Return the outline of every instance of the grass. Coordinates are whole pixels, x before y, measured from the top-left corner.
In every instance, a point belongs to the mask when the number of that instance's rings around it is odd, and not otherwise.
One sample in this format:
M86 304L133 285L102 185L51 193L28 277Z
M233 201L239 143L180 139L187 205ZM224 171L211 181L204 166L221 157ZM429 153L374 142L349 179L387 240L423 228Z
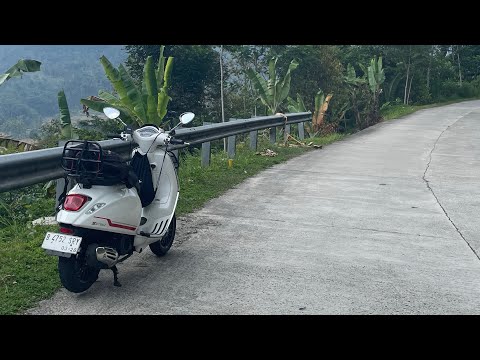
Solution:
M29 308L40 300L50 297L60 286L57 268L57 258L45 255L44 250L40 248L45 232L58 230L56 226L29 226L15 224L0 230L0 315L15 314Z
M17 314L34 306L38 301L51 297L61 286L58 275L57 264L57 257L46 255L41 247L44 235L48 231L58 231L58 226L38 226L26 225L18 221L4 218L0 230L0 315ZM241 142L237 146L237 153L231 168L229 168L227 155L222 152L212 154L210 167L201 167L199 154L181 156L179 175L181 188L177 211L178 216L185 215L203 206L207 201L220 195L237 184L267 168L314 149L310 147L282 146L270 144L259 136L258 152L267 148L275 151L278 155L274 157L269 157L258 155ZM346 135L333 134L325 137L304 140L308 142L312 142L317 145L326 145L341 139ZM53 205L53 201L50 206L44 206L45 214L35 213L36 216L48 215L47 210L51 212ZM37 201L34 206L41 204Z
M395 119L408 115L420 110L441 106L443 106L455 103L472 100L476 100L479 98L461 98L463 99L458 99L441 102L432 104L424 105L404 105L402 104L389 106L385 109L381 111L381 116L382 114L384 120L388 120Z

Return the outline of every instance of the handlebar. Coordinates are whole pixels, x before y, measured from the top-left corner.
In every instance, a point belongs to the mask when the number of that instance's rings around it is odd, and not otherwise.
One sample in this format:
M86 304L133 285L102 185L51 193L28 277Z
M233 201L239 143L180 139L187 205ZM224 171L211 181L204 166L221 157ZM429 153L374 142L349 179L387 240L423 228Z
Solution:
M106 134L105 136L108 138L121 138L121 134Z

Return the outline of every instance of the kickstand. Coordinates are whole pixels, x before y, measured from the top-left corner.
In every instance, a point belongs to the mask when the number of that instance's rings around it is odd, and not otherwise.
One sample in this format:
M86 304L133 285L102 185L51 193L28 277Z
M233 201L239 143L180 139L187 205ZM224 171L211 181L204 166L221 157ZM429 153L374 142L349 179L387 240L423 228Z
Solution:
M115 265L110 269L113 271L114 279L114 286L119 287L121 287L121 285L119 281L118 280L118 270L116 266Z

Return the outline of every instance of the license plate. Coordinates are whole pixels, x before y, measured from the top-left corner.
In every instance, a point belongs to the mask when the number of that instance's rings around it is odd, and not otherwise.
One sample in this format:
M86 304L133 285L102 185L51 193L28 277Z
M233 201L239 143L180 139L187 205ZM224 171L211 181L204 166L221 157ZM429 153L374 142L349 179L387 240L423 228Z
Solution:
M81 237L64 234L49 232L47 232L41 247L46 250L51 250L64 253L73 254L77 253L81 243L82 239Z

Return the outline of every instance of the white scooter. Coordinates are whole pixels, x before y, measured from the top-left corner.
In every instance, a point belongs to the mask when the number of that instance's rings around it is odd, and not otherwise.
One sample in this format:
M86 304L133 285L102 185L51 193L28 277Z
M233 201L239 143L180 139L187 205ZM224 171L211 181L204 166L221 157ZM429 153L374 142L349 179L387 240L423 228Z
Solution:
M173 138L176 127L190 123L195 115L189 111L181 115L179 124L167 132L153 125L146 125L132 132L119 117L120 113L117 109L107 107L103 111L108 118L117 119L125 125L125 129L118 137L125 141L139 145L132 152L132 158L129 165L121 160L120 156L110 151L103 150L98 142L72 140L65 144L62 159L62 166L66 171L67 179L75 179L77 183L67 194L66 189L61 197L56 219L60 227L59 233L47 232L42 245L48 254L59 257L58 267L61 283L69 291L77 293L87 290L96 280L101 269L112 269L115 286L120 286L116 264L125 260L135 251L139 253L148 246L155 255L164 256L171 247L175 234L176 224L175 211L179 194L179 187L176 167L178 160L173 152L168 148L170 144L188 144L181 140Z

